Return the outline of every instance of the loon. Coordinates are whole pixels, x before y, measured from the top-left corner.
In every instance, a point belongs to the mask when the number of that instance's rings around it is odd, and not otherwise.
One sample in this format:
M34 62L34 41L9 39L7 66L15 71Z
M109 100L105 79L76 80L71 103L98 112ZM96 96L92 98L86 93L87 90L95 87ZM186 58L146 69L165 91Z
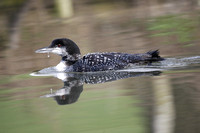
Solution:
M81 55L80 50L76 43L69 39L65 38L60 38L58 39L53 40L50 46L39 49L34 52L39 53L53 53L61 56L62 58L61 62L54 68L58 71L67 72L90 72L103 71L114 70L118 70L126 68L131 64L133 64L144 63L149 64L153 62L160 61L164 60L165 59L159 56L159 52L158 50L150 51L146 53L138 54L119 53L117 52L97 53L91 53L84 55L81 59Z

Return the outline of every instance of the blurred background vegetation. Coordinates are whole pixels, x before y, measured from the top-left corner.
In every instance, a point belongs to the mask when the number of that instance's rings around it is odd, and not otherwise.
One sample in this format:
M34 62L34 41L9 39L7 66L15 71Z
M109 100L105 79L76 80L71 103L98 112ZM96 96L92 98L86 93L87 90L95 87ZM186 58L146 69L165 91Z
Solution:
M94 27L92 28L98 28L102 29L102 25L105 25L106 28L112 30L112 29L120 31L122 29L130 29L134 33L138 33L143 34L143 39L148 40L148 42L155 43L160 45L164 44L171 45L176 45L186 47L191 46L195 46L199 41L199 27L200 23L199 10L200 0L189 0L191 1L183 0L136 0L64 0L1 0L0 5L1 10L0 13L0 26L2 27L0 33L0 49L7 47L16 47L21 40L20 35L23 28L26 29L32 26L33 30L38 28L33 24L36 22L42 24L49 25L56 22L61 21L69 21L66 23L72 23L74 22L73 18L76 18L80 26L85 26L88 31L87 24L81 22L83 16L85 19L91 19L88 26L93 23ZM98 21L93 20L90 18L91 16L95 19ZM38 34L43 34L40 30ZM96 35L96 31L91 31L95 32Z

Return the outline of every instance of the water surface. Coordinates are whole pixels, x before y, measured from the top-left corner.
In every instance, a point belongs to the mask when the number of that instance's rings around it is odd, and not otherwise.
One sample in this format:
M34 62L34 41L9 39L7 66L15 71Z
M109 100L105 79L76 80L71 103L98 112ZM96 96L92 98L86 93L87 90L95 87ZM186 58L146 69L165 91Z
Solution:
M19 38L11 43L10 46L0 51L0 132L5 133L47 133L124 133L199 133L200 129L200 61L199 40L193 40L190 42L179 42L179 39L190 41L194 34L198 39L199 33L195 30L190 31L190 26L194 29L199 29L197 21L192 25L191 21L183 21L178 18L166 16L155 21L144 19L139 19L135 13L135 9L127 9L107 12L104 10L100 13L87 7L82 7L79 12L73 17L69 19L57 19L42 6L42 2L38 4L32 1L27 10L21 16L19 26L14 34ZM50 59L47 55L39 54L35 54L35 50L49 45L54 38L66 37L71 39L77 43L83 55L92 52L112 52L135 53L142 53L152 50L160 49L160 56L167 58L166 60L158 63L154 63L150 66L132 66L128 69L114 72L86 73L85 74L48 72L38 73L38 70L56 65L60 62L60 57L50 54ZM156 22L154 26L146 29L149 22L151 23ZM137 11L138 14L146 14L143 9ZM167 32L166 36L161 36L163 32ZM169 21L174 21L171 27ZM199 19L194 15L195 20ZM87 9L82 12L82 8ZM177 24L175 20L179 20ZM151 10L144 10L148 12ZM178 24L179 29L176 28Z
M71 132L69 133L78 132L109 132L158 132L162 131L171 132L181 132L193 128L194 132L198 131L199 126L199 98L198 94L199 84L199 56L191 57L177 58L169 58L161 63L156 63L152 66L144 67L137 67L126 70L115 72L107 72L79 74L73 73L40 73L34 72L35 76L29 76L30 73L18 74L5 74L1 75L1 82L0 101L1 108L0 112L1 116L1 132Z

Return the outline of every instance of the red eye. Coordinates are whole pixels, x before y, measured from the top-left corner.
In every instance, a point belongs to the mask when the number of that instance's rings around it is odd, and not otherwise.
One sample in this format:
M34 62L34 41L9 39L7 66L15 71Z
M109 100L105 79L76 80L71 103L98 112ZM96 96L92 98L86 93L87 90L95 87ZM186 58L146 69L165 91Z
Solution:
M58 44L57 47L61 47L61 44Z

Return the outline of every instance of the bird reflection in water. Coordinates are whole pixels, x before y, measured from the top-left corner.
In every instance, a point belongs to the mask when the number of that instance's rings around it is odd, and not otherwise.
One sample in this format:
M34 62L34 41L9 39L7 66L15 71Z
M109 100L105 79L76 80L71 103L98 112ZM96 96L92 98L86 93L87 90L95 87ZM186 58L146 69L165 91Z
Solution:
M56 73L41 73L40 71L29 74L32 76L53 76L63 81L64 85L63 87L55 91L51 90L50 94L47 94L41 97L47 98L52 97L56 100L59 105L65 105L75 103L78 99L80 95L83 90L83 85L86 84L95 84L109 82L117 80L122 79L133 77L148 76L156 76L160 74L161 73L160 71L142 72L136 72L116 71L98 72L92 73L94 72L88 73L60 73L62 72Z

